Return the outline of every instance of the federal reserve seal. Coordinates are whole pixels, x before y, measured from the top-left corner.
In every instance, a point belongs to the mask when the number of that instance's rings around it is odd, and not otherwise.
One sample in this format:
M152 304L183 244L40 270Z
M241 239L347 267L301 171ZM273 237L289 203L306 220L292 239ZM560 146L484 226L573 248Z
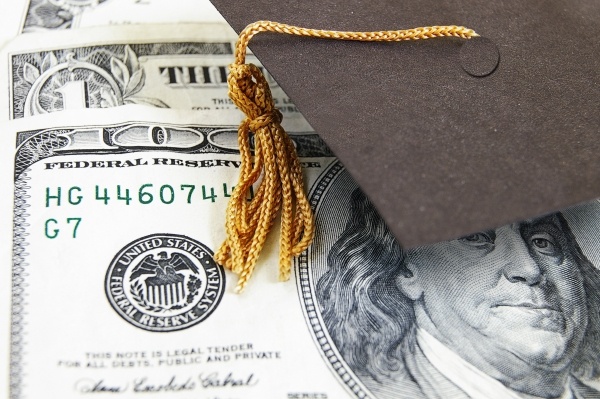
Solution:
M164 332L181 330L199 323L208 317L217 307L222 297L225 286L225 277L222 267L216 264L211 250L201 243L183 235L167 234L155 234L138 239L124 247L113 259L106 275L105 284L106 295L111 305L120 316L135 326L149 331Z

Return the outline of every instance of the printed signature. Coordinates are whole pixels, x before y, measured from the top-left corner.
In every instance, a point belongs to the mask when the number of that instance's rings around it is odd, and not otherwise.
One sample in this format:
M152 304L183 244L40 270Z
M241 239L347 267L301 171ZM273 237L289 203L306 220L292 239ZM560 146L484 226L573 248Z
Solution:
M173 376L168 379L158 380L153 380L147 377L143 377L135 379L129 383L123 383L119 384L102 379L82 379L76 382L75 387L76 391L84 394L105 393L120 394L130 391L134 393L148 393L189 391L199 388L210 389L208 388L237 387L250 387L254 386L258 383L258 379L253 372L244 376L236 375L232 372L221 374L218 372L211 372L209 373L201 373L198 377L197 381L190 377L186 379L179 377Z

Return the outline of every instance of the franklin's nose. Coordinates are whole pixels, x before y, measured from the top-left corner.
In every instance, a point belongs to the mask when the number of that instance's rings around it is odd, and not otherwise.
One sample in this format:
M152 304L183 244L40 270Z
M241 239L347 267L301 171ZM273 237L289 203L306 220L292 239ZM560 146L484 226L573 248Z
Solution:
M539 265L532 256L526 243L520 234L517 227L508 227L504 239L505 243L504 250L504 257L505 265L503 271L505 278L512 283L523 283L531 286L539 284L542 280L543 274Z

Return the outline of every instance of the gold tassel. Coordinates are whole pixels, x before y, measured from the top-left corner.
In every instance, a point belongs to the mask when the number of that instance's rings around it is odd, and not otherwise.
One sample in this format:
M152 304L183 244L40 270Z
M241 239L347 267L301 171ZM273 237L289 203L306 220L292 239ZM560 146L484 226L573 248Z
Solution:
M235 61L230 67L228 81L230 98L246 116L238 130L238 142L241 156L240 177L227 206L226 227L227 238L214 257L218 262L240 276L235 290L241 293L251 276L268 234L281 208L281 229L279 263L279 280L286 280L290 277L292 257L299 255L310 245L314 235L314 217L304 190L301 166L293 143L281 126L282 114L275 108L270 89L260 69L252 64L245 64L246 49L251 38L258 33L267 31L302 36L344 40L371 41L391 41L414 40L454 36L468 39L477 35L473 30L458 26L436 26L394 31L362 32L345 32L308 29L267 21L259 21L249 25L241 32L236 46ZM261 182L253 198L248 202L247 198L253 185L262 177ZM254 163L251 155L250 134L254 133Z

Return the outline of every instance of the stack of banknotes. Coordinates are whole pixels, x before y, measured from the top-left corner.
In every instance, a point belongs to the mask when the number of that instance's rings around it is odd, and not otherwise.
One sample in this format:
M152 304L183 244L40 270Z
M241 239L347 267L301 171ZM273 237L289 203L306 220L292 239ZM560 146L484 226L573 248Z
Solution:
M239 174L237 127L243 116L228 99L226 78L237 36L207 0L20 0L3 5L0 20L0 229L0 296L0 397L25 398L141 397L187 399L485 398L600 398L600 203L596 201L547 215L423 247L405 250L397 243L366 196L275 81L269 78L273 94L302 162L308 196L316 215L317 231L313 245L295 260L291 281L278 282L278 233L270 237L253 278L241 295L233 292L238 278L215 262L213 255L225 238L225 209ZM260 65L251 54L248 61Z

